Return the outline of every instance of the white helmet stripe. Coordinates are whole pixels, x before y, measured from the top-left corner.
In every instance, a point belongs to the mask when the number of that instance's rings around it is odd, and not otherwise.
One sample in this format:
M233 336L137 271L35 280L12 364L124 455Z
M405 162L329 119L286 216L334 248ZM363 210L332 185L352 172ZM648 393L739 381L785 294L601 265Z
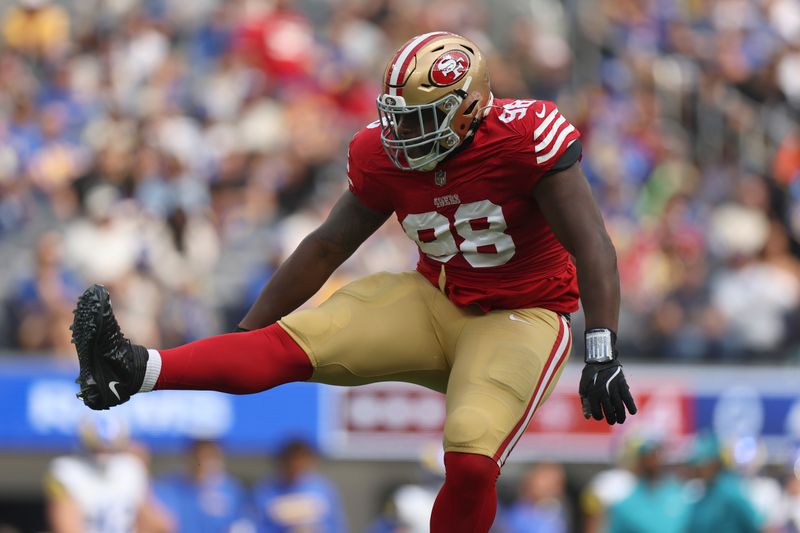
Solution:
M414 53L418 47L424 41L431 37L439 35L445 35L448 33L439 31L440 32L431 32L418 36L409 43L402 51L392 66L392 71L389 80L390 90L390 94L396 95L396 90L391 87L393 85L397 85L400 78L405 69L404 64L407 68L406 61L410 55Z

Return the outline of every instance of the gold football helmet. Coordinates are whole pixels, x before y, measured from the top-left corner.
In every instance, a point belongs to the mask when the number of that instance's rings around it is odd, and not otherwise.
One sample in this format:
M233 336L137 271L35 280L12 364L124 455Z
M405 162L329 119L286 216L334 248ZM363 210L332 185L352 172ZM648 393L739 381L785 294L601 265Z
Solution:
M404 170L431 170L475 131L492 98L485 58L475 43L461 36L447 32L433 32L413 37L397 51L387 66L384 76L383 91L376 101L382 128L381 140L388 156L397 167Z

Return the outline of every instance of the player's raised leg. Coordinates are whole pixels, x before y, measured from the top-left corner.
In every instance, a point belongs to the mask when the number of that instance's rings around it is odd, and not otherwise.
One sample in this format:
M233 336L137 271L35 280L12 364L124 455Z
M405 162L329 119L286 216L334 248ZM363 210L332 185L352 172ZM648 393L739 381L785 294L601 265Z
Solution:
M486 533L495 519L497 501L496 482L503 464L530 421L535 410L547 397L555 384L568 357L571 337L567 319L543 308L511 311L495 311L468 319L460 335L448 384L445 432L445 454L446 480L436 500L431 519L431 533L456 531L467 533Z
M169 350L155 350L131 343L122 333L114 315L108 292L103 286L95 285L85 291L78 301L72 327L72 337L77 349L80 369L77 381L81 388L79 396L91 409L105 409L125 402L135 393L158 389L193 389L214 390L238 394L257 392L288 382L308 379L312 373L312 365L307 355L281 327L275 324L256 331L211 337Z
M277 323L258 330L210 337L168 350L147 349L127 341L116 322L107 290L99 285L92 286L79 299L72 328L80 365L80 397L92 409L105 409L127 401L134 393L160 389L209 390L240 394L259 392L288 382L309 380L338 385L354 385L385 380L408 381L444 391L450 369L439 339L434 330L426 301L440 294L418 273L389 274L381 273L358 280L342 288L318 308L294 312Z

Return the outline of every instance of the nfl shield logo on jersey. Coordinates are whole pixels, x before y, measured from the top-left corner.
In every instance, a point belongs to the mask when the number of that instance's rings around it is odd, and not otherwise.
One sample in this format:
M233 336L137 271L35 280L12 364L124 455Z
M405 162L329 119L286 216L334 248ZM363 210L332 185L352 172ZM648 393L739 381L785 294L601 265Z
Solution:
M436 170L434 178L435 180L435 184L438 186L444 186L446 182L446 172L443 170Z

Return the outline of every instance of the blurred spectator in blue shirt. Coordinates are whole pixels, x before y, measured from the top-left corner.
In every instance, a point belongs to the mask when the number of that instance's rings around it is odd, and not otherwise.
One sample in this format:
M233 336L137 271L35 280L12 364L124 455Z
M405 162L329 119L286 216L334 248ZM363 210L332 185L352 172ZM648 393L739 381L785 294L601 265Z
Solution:
M298 533L307 531L317 533L343 533L347 531L346 521L338 493L330 481L317 472L317 456L313 448L304 440L292 440L285 444L277 455L278 476L274 478L262 481L254 487L254 493L258 529L259 533Z
M565 504L566 498L566 476L562 466L555 463L542 463L534 466L526 473L519 487L519 496L517 501L505 512L501 514L500 521L503 525L502 530L507 533L566 533L569 529L569 511Z
M225 471L223 451L215 441L199 440L192 444L189 456L190 473L178 473L158 479L154 485L155 497L171 513L179 533L224 533L243 531L251 531L246 512L246 492L239 482Z
M49 350L73 357L73 351L68 339L63 338L64 320L69 324L72 303L81 290L82 281L63 264L61 237L56 232L48 232L41 235L36 244L34 266L28 274L17 281L12 294L6 303L8 314L8 324L15 328L16 334L15 344L24 350L40 351Z

